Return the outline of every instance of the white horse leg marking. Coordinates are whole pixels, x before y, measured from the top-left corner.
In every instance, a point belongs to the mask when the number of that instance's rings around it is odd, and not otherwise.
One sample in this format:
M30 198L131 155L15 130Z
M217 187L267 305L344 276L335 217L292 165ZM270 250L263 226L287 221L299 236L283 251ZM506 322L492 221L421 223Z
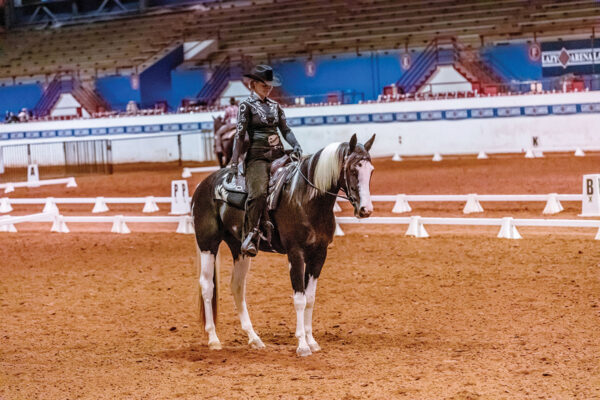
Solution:
M312 332L312 317L313 313L316 294L317 279L309 275L309 280L306 289L306 308L304 314L304 325L306 336L307 343L310 348L311 352L316 352L320 350L320 347L314 338Z
M217 350L222 348L221 344L217 336L214 322L212 306L212 302L214 286L213 280L215 269L215 261L216 257L209 251L201 251L201 269L199 281L202 291L202 299L204 303L205 319L205 330L209 336L208 345L210 349Z
M248 344L252 347L258 349L266 347L254 330L248 313L245 297L246 277L250 267L251 259L247 257L240 256L234 263L234 267L231 280L231 284L232 292L240 320L242 329L247 333L249 340Z
M297 321L297 325L295 335L298 340L298 347L296 353L300 356L307 356L312 354L311 350L307 343L306 339L306 335L304 323L304 315L307 302L305 293L295 292L294 295L294 306L296 311Z

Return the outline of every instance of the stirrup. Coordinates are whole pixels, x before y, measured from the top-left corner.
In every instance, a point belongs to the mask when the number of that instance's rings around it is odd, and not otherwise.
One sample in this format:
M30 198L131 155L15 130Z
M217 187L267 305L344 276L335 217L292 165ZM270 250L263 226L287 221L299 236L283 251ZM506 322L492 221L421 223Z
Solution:
M255 244L255 236L260 240L259 229L255 228L250 231L244 240L241 246L241 251L242 255L253 257L257 255L258 251L258 239Z

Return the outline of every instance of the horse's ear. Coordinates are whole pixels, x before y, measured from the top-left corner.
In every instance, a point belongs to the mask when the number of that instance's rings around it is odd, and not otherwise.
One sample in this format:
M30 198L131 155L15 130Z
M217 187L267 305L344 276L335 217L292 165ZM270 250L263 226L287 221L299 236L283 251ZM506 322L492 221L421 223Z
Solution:
M376 134L372 134L374 135L364 144L364 148L368 151L366 152L370 151L371 148L375 138Z
M354 150L357 143L357 138L356 134L353 134L352 138L350 139L349 146L349 153L352 153Z

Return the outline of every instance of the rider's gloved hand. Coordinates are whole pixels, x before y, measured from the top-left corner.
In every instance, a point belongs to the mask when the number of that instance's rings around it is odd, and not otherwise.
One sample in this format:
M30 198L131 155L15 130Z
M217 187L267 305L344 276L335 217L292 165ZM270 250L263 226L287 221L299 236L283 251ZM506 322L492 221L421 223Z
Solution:
M295 157L295 158L300 159L302 155L302 149L300 145L299 144L295 144L297 145L294 145L292 153Z
M234 163L232 163L230 172L227 174L226 181L227 183L231 183L233 179L237 176L238 170L238 164Z

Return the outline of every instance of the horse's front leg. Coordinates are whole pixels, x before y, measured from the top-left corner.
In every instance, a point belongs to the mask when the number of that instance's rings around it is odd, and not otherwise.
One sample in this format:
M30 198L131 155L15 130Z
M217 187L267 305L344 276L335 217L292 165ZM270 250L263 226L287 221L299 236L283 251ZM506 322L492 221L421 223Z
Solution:
M305 268L305 264L303 255L300 250L288 252L288 257L290 269L290 274L291 282L294 294L293 297L297 323L296 328L295 335L298 340L298 346L296 352L298 356L307 356L312 354L310 347L309 347L306 339L305 322L305 312L307 304L307 301L304 282Z
M249 339L248 344L252 347L258 349L264 348L265 346L254 330L248 313L245 297L246 281L246 277L250 267L251 259L240 255L235 259L231 282L231 286L232 292L240 320L242 329L247 333Z
M307 343L312 352L318 352L321 348L313 337L312 320L316 294L317 282L326 257L327 249L326 247L321 251L313 251L306 261L305 281L306 289L306 307L304 315L304 323Z

